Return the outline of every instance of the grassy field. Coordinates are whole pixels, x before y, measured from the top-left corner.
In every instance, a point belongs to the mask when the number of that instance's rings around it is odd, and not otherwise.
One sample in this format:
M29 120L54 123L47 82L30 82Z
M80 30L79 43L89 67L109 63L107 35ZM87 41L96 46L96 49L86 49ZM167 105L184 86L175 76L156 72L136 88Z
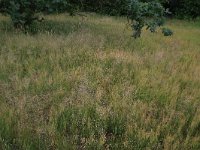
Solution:
M171 37L165 37L160 34L152 34L145 31L140 39L135 40L131 37L132 31L126 24L127 22L125 18L106 17L93 14L89 14L85 17L77 16L73 17L64 14L48 16L44 23L32 25L32 34L27 34L14 30L8 17L0 16L0 149L11 150L66 149L148 149L181 149L200 149L200 32L200 21L193 22L170 20L167 25L176 33Z

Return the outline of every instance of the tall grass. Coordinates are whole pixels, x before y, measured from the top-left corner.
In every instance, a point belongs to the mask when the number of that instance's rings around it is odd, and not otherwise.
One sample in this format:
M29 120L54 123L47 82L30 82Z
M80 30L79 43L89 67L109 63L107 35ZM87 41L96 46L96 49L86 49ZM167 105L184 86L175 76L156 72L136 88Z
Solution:
M0 116L0 149L93 149L196 149L200 149L200 56L200 29L199 22L193 23L176 20L169 20L169 26L174 30L175 36L165 38L160 34L151 34L145 31L141 39L135 40L131 37L131 31L126 25L126 19L102 16L90 14L85 18L77 16L73 17L64 14L47 16L47 20L40 24L34 24L27 34L13 29L10 20L6 17L0 16Z

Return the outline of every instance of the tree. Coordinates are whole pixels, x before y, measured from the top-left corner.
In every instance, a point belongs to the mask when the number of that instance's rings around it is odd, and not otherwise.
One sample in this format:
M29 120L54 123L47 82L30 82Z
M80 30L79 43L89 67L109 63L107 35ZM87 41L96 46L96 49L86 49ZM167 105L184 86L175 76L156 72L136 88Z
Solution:
M41 18L36 14L43 11L49 12L54 11L56 11L61 12L67 10L69 10L72 14L72 10L71 7L67 7L70 6L67 4L69 4L67 0L1 0L0 3L2 7L0 8L1 10L1 12L3 12L7 14L11 17L14 27L20 29L26 29L35 21L40 21L44 19L42 18Z
M163 26L164 24L164 15L165 11L163 7L160 3L154 1L150 2L140 2L137 0L131 0L129 5L128 14L128 18L131 22L131 25L134 31L133 36L135 38L139 38L141 35L142 30L145 26L146 28L146 29L151 31L152 32L156 32L157 27ZM164 28L163 27L163 31L162 31L165 36L169 36L173 34L173 33L170 29Z
M36 13L38 12L39 0L2 0L2 2L0 3L4 4L3 12L9 14L11 18L14 26L16 28L24 29L31 25L34 20L38 20L38 16L37 18Z

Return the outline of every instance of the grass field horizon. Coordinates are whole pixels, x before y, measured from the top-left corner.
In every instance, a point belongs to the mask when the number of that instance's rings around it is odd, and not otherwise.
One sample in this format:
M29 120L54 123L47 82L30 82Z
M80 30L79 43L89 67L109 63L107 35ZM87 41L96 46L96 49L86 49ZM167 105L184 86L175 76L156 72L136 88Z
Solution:
M174 32L173 36L165 37L159 32L154 34L144 31L141 38L136 40L131 37L132 32L125 18L103 16L90 13L87 17L79 16L70 17L66 14L52 15L45 16L45 21L41 23L34 23L30 33L25 33L13 29L10 19L4 16L0 16L0 149L30 150L41 149L181 149L200 149L200 41L200 21L191 22L171 19L166 23Z

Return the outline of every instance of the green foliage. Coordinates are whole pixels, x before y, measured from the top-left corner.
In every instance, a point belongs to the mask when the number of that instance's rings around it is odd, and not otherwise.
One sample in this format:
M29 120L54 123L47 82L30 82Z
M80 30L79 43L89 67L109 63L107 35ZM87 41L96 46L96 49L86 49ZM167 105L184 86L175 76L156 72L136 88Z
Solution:
M162 31L162 32L164 35L165 36L172 36L173 35L173 31L167 28L163 28Z
M71 14L73 14L76 6L75 6L70 2L68 1L70 0L42 0L41 4L40 2L41 6L41 10L44 12L51 13L55 13L53 12L59 13L67 11Z
M181 18L184 19L195 19L200 16L200 1L198 0L157 0L159 2L163 5L164 8L169 10L170 14L168 14L168 16ZM155 0L139 0L142 2L146 2L155 1Z
M49 1L43 0L1 0L0 4L2 4L1 8L1 12L7 13L11 17L13 24L15 28L26 29L36 20L36 21L40 21L43 19L36 15L40 12L61 12L66 11L68 10L71 14L73 13L71 5L69 5L68 1L64 0L47 0Z
M71 16L76 8L79 7L83 10L88 11L86 10L93 11L113 15L126 15L131 22L132 27L134 31L133 38L137 38L141 36L142 29L145 27L152 32L156 32L156 29L164 24L164 9L160 3L154 1L150 2L141 2L137 0L124 0L126 1L118 0L111 0L107 1L103 0L98 2L83 0L84 1L63 0L2 0L1 2L4 6L4 11L10 15L15 28L26 29L36 20L41 21L37 15L38 12L47 12L49 13L58 12L58 13L66 11L70 12Z
M200 17L200 1L198 0L180 0L180 1L176 9L176 15L180 17L181 18L190 18L194 19L198 17L199 15Z
M6 6L7 8L7 4L5 0L0 0L0 13L4 13L5 11Z
M155 31L156 33L156 29L164 24L164 9L160 3L156 2L155 1L146 3L140 2L137 0L131 0L129 7L128 15L128 19L131 21L132 27L134 31L133 37L135 38L139 38L141 35L142 30L145 26L147 30L149 30L154 33Z
M31 25L33 21L38 19L38 17L36 15L37 11L38 13L39 0L7 0L3 0L2 3L3 3L5 8L4 7L4 12L10 15L11 18L15 28L26 28Z
M178 17L179 18L186 19L184 18L190 19L194 19L200 16L200 1L198 0L159 0L164 7L169 9L169 10L173 15Z
M103 14L112 15L116 16L117 15L125 15L127 11L127 7L129 2L129 0L98 0L100 1L94 0L77 0L75 1L71 0L72 3L78 6L79 6L80 9L84 11L88 11L97 12Z

